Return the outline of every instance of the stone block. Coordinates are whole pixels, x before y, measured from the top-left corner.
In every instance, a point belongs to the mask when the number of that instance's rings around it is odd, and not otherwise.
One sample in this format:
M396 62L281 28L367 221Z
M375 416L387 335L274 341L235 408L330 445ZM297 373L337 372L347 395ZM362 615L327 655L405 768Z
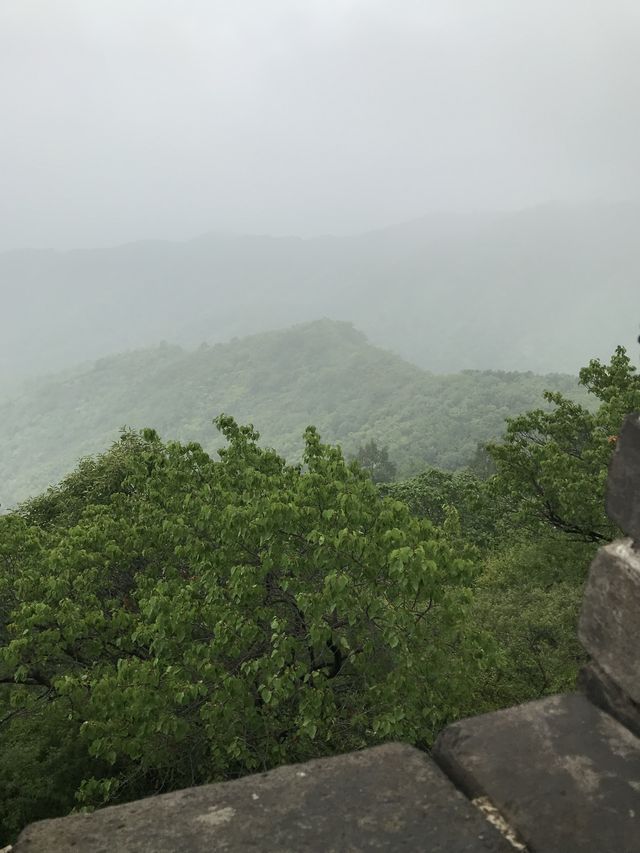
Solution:
M592 563L585 591L579 625L579 639L586 650L608 677L614 682L636 703L640 703L640 552L633 549L631 539L617 541L600 549Z
M578 685L580 689L592 703L613 716L634 734L640 738L640 706L631 700L617 684L609 678L603 670L594 662L591 662L581 669L578 680Z
M607 485L606 510L609 518L617 524L627 536L640 543L640 415L636 413L627 417L621 429L610 465Z
M487 797L517 832L531 853L638 853L640 849L640 740L613 718L590 703L584 696L573 694L551 697L506 710L462 721L446 728L436 742L433 755L454 782L471 797Z
M233 781L194 788L99 810L90 815L78 815L36 823L24 830L11 853L167 853L201 853L258 851L265 853L355 853L359 851L425 851L429 853L514 853L508 842L451 783L427 755L405 745L391 744L361 752L285 767Z

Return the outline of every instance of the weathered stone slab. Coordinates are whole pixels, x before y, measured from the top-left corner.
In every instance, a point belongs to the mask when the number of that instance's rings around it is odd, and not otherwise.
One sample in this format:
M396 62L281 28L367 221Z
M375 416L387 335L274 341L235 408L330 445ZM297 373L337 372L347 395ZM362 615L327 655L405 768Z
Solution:
M578 686L590 701L614 717L637 736L640 737L640 706L631 700L617 684L609 678L603 670L593 662L589 662L579 673Z
M91 815L78 815L36 823L24 830L11 853L206 853L217 851L260 851L264 853L345 853L359 851L425 851L437 853L513 853L513 849L426 755L406 745L391 744L361 752L286 767L226 783L199 787L97 811Z
M552 697L510 709L466 720L450 726L440 735L434 750L435 758L455 782L472 797L487 796L525 842L532 853L638 853L640 849L640 740L614 719L594 706L584 696L574 694Z
M627 417L620 432L610 466L607 484L606 509L608 515L623 531L627 535L640 544L640 415L636 413Z
M615 542L600 549L592 563L585 591L579 625L579 639L586 650L610 679L618 685L635 703L640 703L640 552L634 550L630 538Z

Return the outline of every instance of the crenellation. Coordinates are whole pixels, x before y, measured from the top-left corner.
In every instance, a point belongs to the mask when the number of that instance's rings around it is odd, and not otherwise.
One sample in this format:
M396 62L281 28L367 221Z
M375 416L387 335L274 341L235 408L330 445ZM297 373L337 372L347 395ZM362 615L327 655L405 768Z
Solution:
M612 681L619 685L634 702L640 702L640 655L638 651L638 638L640 634L640 554L633 549L631 538L616 541L600 549L592 563L584 593L583 605L579 623L578 636L585 650Z
M580 670L578 681L578 686L591 703L605 711L616 719L637 736L640 737L640 704L634 702L614 680L592 660Z

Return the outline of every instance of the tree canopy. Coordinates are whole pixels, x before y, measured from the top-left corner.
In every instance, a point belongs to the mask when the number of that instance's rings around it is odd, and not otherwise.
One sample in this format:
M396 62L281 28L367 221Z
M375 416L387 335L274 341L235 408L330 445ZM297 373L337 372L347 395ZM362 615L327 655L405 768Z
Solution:
M315 427L305 430L303 459L293 465L260 444L257 431L223 415L216 420L225 445L214 458L197 442L164 442L154 430L126 430L106 454L84 459L62 483L0 518L0 823L9 842L26 822L84 807L125 800L397 738L425 747L447 721L572 688L584 656L576 638L577 617L588 564L599 543L619 534L603 512L607 468L624 415L640 408L640 377L621 347L607 365L594 360L579 374L589 405L582 406L554 390L545 394L547 406L508 420L502 441L479 450L471 467L453 472L430 469L407 481L375 484L364 459L347 462L340 448L322 442Z
M0 760L17 762L0 768L0 791L6 804L2 822L9 826L79 804L94 805L205 781L222 779L319 754L360 747L390 737L424 743L467 702L470 673L482 664L481 646L464 626L473 564L430 521L413 516L403 502L381 497L365 471L345 462L340 449L322 444L314 428L306 430L304 467L287 465L275 452L259 448L257 432L223 416L217 422L228 443L215 462L198 444L163 443L154 431L127 432L108 454L84 462L63 484L0 520L0 605L3 623L0 651ZM34 754L47 754L54 743L58 762L49 782L32 783ZM29 742L20 757L6 745ZM11 799L6 787L22 792Z
M495 482L502 494L509 499L519 521L534 529L547 526L585 542L606 542L618 534L605 512L604 492L609 460L617 439L617 434L626 414L640 410L640 377L624 349L618 346L608 365L594 359L579 373L580 383L599 403L598 408L588 409L558 392L548 391L543 396L552 406L551 410L537 409L508 420L503 442L491 444L488 449L496 464L498 472Z
M389 455L389 451L387 447L379 447L377 443L371 438L369 441L359 447L353 457L363 470L367 471L374 483L383 483L394 479L397 471L397 467Z

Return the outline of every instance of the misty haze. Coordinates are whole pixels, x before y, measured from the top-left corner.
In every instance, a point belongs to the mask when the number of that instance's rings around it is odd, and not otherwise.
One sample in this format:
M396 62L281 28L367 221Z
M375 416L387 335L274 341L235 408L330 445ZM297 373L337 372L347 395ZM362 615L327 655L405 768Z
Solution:
M584 583L595 549L622 534L604 510L605 479L626 416L639 411L640 253L640 6L631 0L460 0L234 0L108 0L4 0L0 5L0 597L0 848L33 821L164 792L396 740L430 748L443 727L458 719L573 690L586 655L575 636Z

